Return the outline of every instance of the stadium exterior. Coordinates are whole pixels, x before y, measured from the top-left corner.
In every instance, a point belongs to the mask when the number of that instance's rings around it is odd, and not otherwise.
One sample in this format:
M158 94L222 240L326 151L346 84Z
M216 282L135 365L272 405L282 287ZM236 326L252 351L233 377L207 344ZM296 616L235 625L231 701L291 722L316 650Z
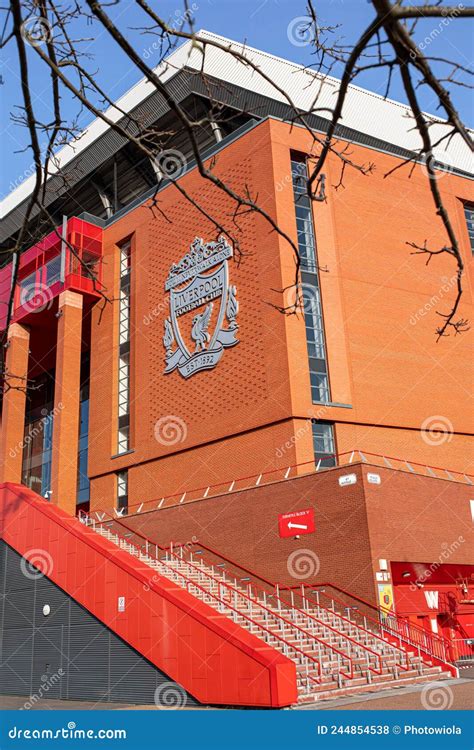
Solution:
M55 697L169 703L169 690L180 705L207 704L279 707L394 684L449 678L472 655L474 636L472 417L464 402L472 374L470 332L436 343L437 315L454 297L454 266L447 254L428 264L410 253L406 242L444 244L442 228L434 213L424 165L412 157L419 145L405 106L351 86L338 135L356 163L375 165L371 176L347 168L339 190L340 159L331 153L325 166L326 201L309 203L302 182L318 150L310 131L293 121L290 104L267 80L278 81L301 111L309 110L317 86L323 107L331 105L338 83L256 50L247 51L267 76L265 80L221 50L208 48L203 81L199 51L185 44L161 66L160 76L187 112L206 115L199 145L219 176L241 194L247 190L300 249L299 314L281 313L295 302L293 249L256 211L238 217L240 253L206 216L227 227L236 209L231 198L201 177L180 135L168 142L165 155L174 172L172 181L101 121L92 122L74 149L66 146L57 158L59 173L50 176L46 198L57 227L30 224L38 239L21 254L6 353L7 382L2 401L0 498L2 579L0 691L31 696L41 675L60 669L65 676L54 685ZM462 142L453 140L447 151L436 151L440 190L459 237L466 268L461 315L471 320L474 217L471 156ZM148 124L173 122L164 101L142 81L116 104ZM27 181L3 201L2 243L13 244L32 185ZM0 268L0 300L9 300L13 263ZM328 127L323 117L309 114L307 120L317 134ZM209 95L222 108L219 124L209 118ZM6 305L1 305L0 324L5 329Z

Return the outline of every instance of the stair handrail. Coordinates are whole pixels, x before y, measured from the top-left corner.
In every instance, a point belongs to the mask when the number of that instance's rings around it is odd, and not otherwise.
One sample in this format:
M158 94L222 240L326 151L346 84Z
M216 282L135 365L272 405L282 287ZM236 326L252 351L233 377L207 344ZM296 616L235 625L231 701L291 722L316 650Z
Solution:
M390 617L394 619L401 628L402 632L381 622L380 618L382 613L380 609L366 600L331 583L306 585L305 588L332 587L349 597L357 600L377 612L379 619L363 614L359 615L372 622L383 633L387 633L386 637L370 629L367 632L405 655L407 666L399 662L398 666L406 672L409 668L408 648L402 647L402 642L408 646L417 649L419 657L427 664L428 661L421 652L428 654L451 666L446 657L449 652L449 641L442 636L428 633L421 628L410 623L395 613L390 613ZM272 587L275 591L277 587L300 591L301 585L293 586L273 583L251 570L227 557L216 550L201 542L197 541L190 544L184 544L183 547L197 546L205 549L217 557L222 559L234 567L243 571ZM346 618L341 614L334 612L334 614L341 619L347 620L357 627L366 630L363 626ZM406 632L407 626L420 636L418 640L414 637L409 637ZM345 609L349 608L346 603L336 597L331 597ZM426 645L431 639L433 644L440 642L438 654L434 645L430 648ZM320 604L321 609L332 612L331 610ZM398 645L389 638L398 640ZM253 582L254 587L258 588L257 584ZM313 604L307 598L308 604Z
M406 671L410 670L409 655L407 649L402 647L400 637L398 637L399 645L392 642L378 633L368 629L341 614L330 609L319 603L318 606L323 610L367 633L378 640L403 654L406 664L404 665L400 659L398 665L402 670ZM187 548L193 546L197 546L205 549L224 560L234 567L239 569L245 572L270 586L273 592L285 588L290 590L300 590L300 586L290 586L283 584L275 584L250 570L203 543L197 541L190 544L177 545L173 543L173 548L181 546ZM311 618L321 623L321 621L316 618L305 610L301 610L292 603L291 604L280 597L280 601L284 604L293 608ZM362 648L368 650L373 653L371 649L358 641L354 641ZM266 590L253 581L252 585L257 589L264 591ZM334 631L346 638L351 638L337 629ZM368 619L372 620L380 628L380 622L369 616ZM310 604L314 604L303 596L302 598ZM272 596L279 598L274 592ZM418 644L410 644L416 647ZM329 627L323 622L326 627Z
M337 635L348 641L356 647L372 655L379 664L379 669L375 669L368 662L367 667L375 674L383 674L383 668L381 655L366 645L326 623L318 618L309 614L305 611L293 606L296 611L309 617L319 624L335 633ZM122 521L107 514L110 517L101 521L102 524L113 522L117 523L128 531L129 533L134 534L154 546L165 552L169 552L182 560L174 551L175 547L179 548L190 547L196 545L201 547L205 547L211 552L219 557L225 557L210 548L198 542L193 542L188 545L184 544L172 544L168 547L162 546L151 540L142 533L130 528ZM287 606L291 606L285 601L279 598L275 592L274 585L270 582L268 582L272 589L272 593L268 592L264 589L254 583L254 587L278 600L283 604ZM408 654L403 649L399 649L394 645L381 638L382 642L401 651L406 657L407 665L399 664L400 668L406 671L410 668L408 658ZM327 647L344 655L352 661L350 655L335 648L322 639L316 639ZM311 638L315 638L313 634L294 624L297 628L308 634ZM370 636L380 637L371 631L365 630ZM185 561L193 567L196 568L190 561ZM260 607L260 603L252 598ZM353 674L353 667L351 662L351 671ZM357 626L359 629L364 630L364 628ZM197 567L198 570L202 572L201 568ZM325 607L320 607L329 612ZM348 620L351 625L355 624ZM335 613L338 617L344 618ZM280 618L287 622L285 618ZM225 558L228 562L232 562ZM221 580L213 578L215 580Z
M339 653L352 662L352 657L344 652L328 643L323 639L319 638L309 631L293 622L285 618L274 610L270 610L257 599L249 595L244 595L260 607L273 613L274 617L288 623L311 638L323 643L325 647ZM376 674L382 674L383 670L380 654L379 654L363 644L328 624L316 617L311 617L315 622L339 636L347 640L355 646L373 655L379 663L380 669L376 670L368 664L368 668ZM184 560L184 562L199 571L203 573L221 585L228 585L232 591L236 592L242 595L242 591L219 578L216 578L211 574L187 560ZM281 599L274 593L267 592L264 588L254 585L253 588L261 591L266 595L279 601L283 604L288 605L288 603ZM296 611L307 616L308 613L296 607L291 607ZM179 560L183 562L183 560L178 554L173 551L170 553ZM352 663L351 665L351 672L353 673ZM251 592L251 586L249 585L249 589Z
M280 584L267 583L273 588L270 592L257 584L253 580L252 584L253 588L275 599L290 608L330 630L359 648L376 656L381 670L374 670L368 665L371 670L378 674L383 672L381 655L362 642L350 636L339 629L332 626L317 617L306 610L295 606L294 602L289 602L281 598L279 594L281 588L291 588ZM410 669L409 656L407 650L388 641L378 634L354 622L340 614L318 604L322 610L343 621L374 638L402 653L405 657L406 665L400 663L396 665L406 672ZM196 542L199 547L203 547L230 563L233 564L232 561L203 544ZM234 566L246 571L246 569L238 565ZM308 599L304 599L310 604L312 604ZM259 580L266 580L259 576ZM208 565L213 563L207 561Z
M421 628L410 623L393 613L393 617L397 623L403 627L406 633L401 633L369 615L367 616L382 632L386 632L389 637L395 638L399 641L400 647L388 639L383 639L387 644L407 654L407 650L401 647L401 641L417 649L419 657L424 658L419 648L429 655L433 656L451 667L451 663L447 660L446 655L449 641L434 634L427 633ZM239 564L205 544L196 541L183 546L200 546L238 568L247 572L255 578L267 582L264 578L247 568ZM327 586L331 586L345 595L359 601L373 610L380 616L381 610L366 600L334 584L326 582L326 583L307 585L307 588L315 588ZM118 518L114 518L107 511L102 512L108 516L108 520L99 521L100 523L117 522L129 532L141 537L161 550L165 551L170 549L154 542L141 533L126 525ZM425 645L421 644L406 634L407 627L422 635ZM437 654L434 647L430 649L425 646L428 639L435 643L440 641L443 653ZM275 584L268 581L268 585L275 587L283 584ZM340 600L336 600L344 607L348 608L346 604ZM300 585L287 588L299 589ZM378 634L369 631L373 636ZM400 664L401 669L407 669Z
M282 642L286 647L287 651L296 651L303 659L308 660L317 665L318 680L307 674L307 676L315 683L320 684L321 672L321 665L319 660L304 651L284 638L235 607L228 601L218 596L211 591L207 590L198 583L189 578L181 571L167 563L158 557L154 558L149 552L144 553L141 549L134 544L126 540L126 538L113 531L109 531L110 535L115 536L128 544L136 550L139 555L141 554L147 556L174 573L178 575L186 581L187 587L191 586L198 589L208 596L214 599L220 604L224 605L248 621L257 628L266 632L273 638ZM95 533L97 533L95 526L102 526L105 522L99 522L89 517L90 523L86 524L92 527ZM235 590L235 592L245 599L251 600L241 592ZM220 585L226 585L216 579L212 579ZM275 617L274 619L280 619L292 625L289 621L285 621L284 618ZM318 640L315 636L309 634L313 640ZM274 613L270 610L269 611L274 617ZM229 586L225 587L229 589L233 588ZM84 513L83 517L88 514ZM156 547L155 543L151 543ZM351 658L343 655L346 658Z
M430 633L415 624L408 621L394 612L386 612L380 608L359 596L351 593L339 586L329 582L325 583L321 583L306 585L305 588L317 590L318 588L330 587L338 591L348 597L354 599L377 613L378 619L369 615L361 615L375 623L383 630L401 637L413 646L419 646L414 637L411 641L407 633L407 628L423 638L424 642L439 643L443 655L437 654L434 646L430 651L425 648L425 650L438 658L442 658L448 663L446 659L446 654L449 648L449 640L435 633ZM388 618L395 621L405 632L401 633L386 622ZM347 609L347 604L340 599L331 595L331 598L338 602L342 606ZM295 586L290 588L297 589L300 587ZM385 623L381 618L385 618Z
M292 650L299 653L304 659L309 660L317 665L319 681L311 676L306 665L306 678L317 684L321 684L321 663L315 658L306 653L269 629L253 620L247 615L231 606L228 607L233 610L257 627L264 630L277 640L285 644L287 650ZM93 533L97 533L95 527L103 524L105 522L99 522L94 519L85 511L81 511L77 520L88 527L92 527ZM198 588L209 596L224 604L226 604L213 594L186 577L179 571L174 568L170 569L175 573L177 573L187 581L187 584ZM35 506L40 513L44 515L45 511L39 506ZM39 499L44 500L45 505L49 503L46 499L39 496ZM126 542L136 549L140 555L140 550L128 542ZM159 558L155 558L157 563L163 563ZM122 524L128 531L132 531L123 524ZM152 546L159 546L152 542ZM112 518L110 520L117 520Z
M378 618L374 618L369 615L363 615L379 628L394 637L400 638L416 648L420 645L415 638L410 639L405 635L381 622L380 618L383 613L380 608L364 599L330 582L305 585L305 588L332 587L347 596L358 601L364 605L377 612ZM395 613L390 613L390 617L394 619L404 630L408 627L423 638L425 642L430 640L434 643L440 642L440 653L436 653L436 648L423 650L448 663L446 657L449 647L449 641L441 635L428 633L417 625L410 623ZM300 585L294 586L288 586L280 583L276 584L261 576L250 569L234 561L202 542L196 541L193 545L202 547L237 568L262 581L274 589L278 586L300 591ZM342 600L332 597L346 610L347 606ZM387 643L393 647L398 648L394 643L382 638ZM367 632L377 636L372 630ZM406 649L400 648L405 654ZM321 609L326 609L322 604ZM338 616L343 618L343 614Z
M212 580L219 586L223 586L245 599L255 604L261 609L268 612L275 620L279 620L302 633L311 640L319 642L326 648L336 653L350 663L350 674L339 669L341 674L349 679L355 679L353 660L351 656L304 629L265 606L258 601L248 596L238 589L233 587L208 573L187 560L186 563L199 572ZM112 517L99 521L91 518L88 514L84 513L84 515L89 517L93 525L105 525L111 522L117 523L129 532L141 538L151 545L163 550L162 546L157 544L141 533L131 529L118 519ZM383 670L381 664L380 654L366 647L364 649L374 654L379 661L380 667L380 671L375 670L368 664L368 668L375 673L381 674ZM164 550L167 554L171 554L181 561L181 558L169 548ZM357 647L362 645L348 637ZM162 559L157 558L157 561L163 563ZM308 658L313 659L309 655L305 654ZM339 635L339 631L332 629Z

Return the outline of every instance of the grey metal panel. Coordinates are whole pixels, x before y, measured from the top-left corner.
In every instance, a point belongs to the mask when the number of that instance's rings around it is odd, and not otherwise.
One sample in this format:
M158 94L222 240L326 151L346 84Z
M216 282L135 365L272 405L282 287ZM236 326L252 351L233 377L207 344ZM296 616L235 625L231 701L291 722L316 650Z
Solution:
M63 667L65 659L62 650L62 638L61 627L44 627L35 631L34 640L31 687L31 694L43 695L48 698L59 698L61 694L60 690L61 682L60 671Z
M3 635L3 641L2 658L0 664L0 693L7 695L19 695L29 696L31 692L31 677L33 642L31 628L14 628L5 629Z
M68 668L68 699L79 699L98 700L107 699L109 686L109 661L108 646L109 638L107 629L96 621L71 626L69 632L69 646L68 659L75 669Z
M21 695L33 702L39 697L103 701L118 701L133 704L153 704L157 686L162 685L176 694L182 705L199 705L196 700L121 639L46 577L25 577L21 571L21 557L0 539L0 601L1 627L0 694ZM50 604L51 613L45 618L42 609L44 604ZM65 673L60 679L51 676L59 674L60 668Z
M21 628L28 627L32 627L34 616L34 599L33 601L34 588L32 592L23 590L17 591L10 591L5 596L5 607L4 614L5 622L13 623L15 627Z

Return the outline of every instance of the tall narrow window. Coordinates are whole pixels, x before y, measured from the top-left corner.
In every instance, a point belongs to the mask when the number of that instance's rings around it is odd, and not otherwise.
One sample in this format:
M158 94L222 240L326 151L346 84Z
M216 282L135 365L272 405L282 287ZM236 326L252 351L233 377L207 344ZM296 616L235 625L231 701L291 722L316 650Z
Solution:
M330 401L330 394L325 339L317 259L315 236L313 222L311 201L307 193L307 167L306 160L292 157L291 164L297 227L297 237L301 266L300 281L301 279L300 295L303 306L305 323L311 387L312 401L318 403L326 403Z
M80 414L79 440L78 457L77 492L77 505L82 507L83 510L87 510L90 497L90 484L88 474L88 451L89 429L89 396L90 374L90 361L89 354L87 353L82 357L81 368Z
M129 240L119 247L120 257L120 280L119 303L119 325L118 329L119 341L118 386L118 431L117 452L122 453L130 450L130 324L131 313L130 308L131 244Z
M117 472L117 509L127 512L128 508L128 470Z
M464 204L464 210L467 227L469 237L471 246L471 250L474 255L474 204Z
M335 447L333 425L328 423L313 421L312 427L314 454L316 466L320 468L325 467L331 467L336 465Z
M28 384L23 447L22 468L22 483L29 487L39 494L49 498L51 489L52 446L53 430L54 375L53 371L41 375L34 379Z

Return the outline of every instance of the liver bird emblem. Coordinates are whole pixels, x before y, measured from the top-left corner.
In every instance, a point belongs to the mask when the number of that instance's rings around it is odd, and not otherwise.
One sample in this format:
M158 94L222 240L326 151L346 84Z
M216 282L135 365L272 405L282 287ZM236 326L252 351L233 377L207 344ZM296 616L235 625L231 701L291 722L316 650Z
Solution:
M210 340L210 335L207 330L209 325L211 315L213 307L213 303L211 301L206 307L203 313L194 317L191 332L191 336L195 344L195 353L197 353L205 350L207 344Z

